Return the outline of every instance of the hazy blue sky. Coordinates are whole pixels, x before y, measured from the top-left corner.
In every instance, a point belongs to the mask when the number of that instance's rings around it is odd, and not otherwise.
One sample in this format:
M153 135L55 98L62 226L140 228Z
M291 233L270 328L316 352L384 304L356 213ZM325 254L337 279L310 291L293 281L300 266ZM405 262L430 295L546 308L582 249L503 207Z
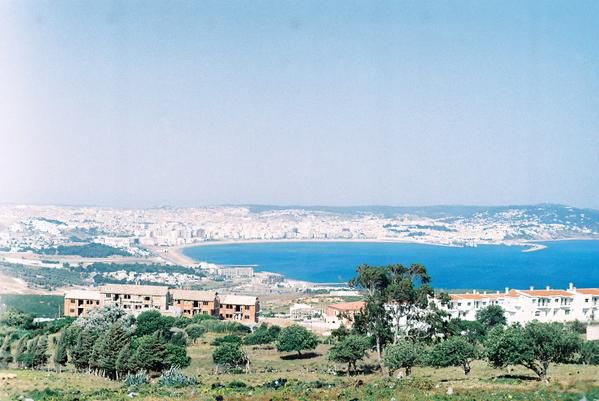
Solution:
M599 208L599 1L415 1L411 2L293 1L46 1L6 0L0 2L0 202L26 202L136 206L241 203L354 205L490 204L553 202Z

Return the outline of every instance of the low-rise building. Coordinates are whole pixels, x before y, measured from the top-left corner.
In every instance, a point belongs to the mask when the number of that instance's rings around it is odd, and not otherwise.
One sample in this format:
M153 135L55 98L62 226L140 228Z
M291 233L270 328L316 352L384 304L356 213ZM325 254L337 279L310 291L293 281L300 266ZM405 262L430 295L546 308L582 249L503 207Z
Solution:
M109 284L101 287L100 290L102 297L103 304L107 306L112 305L118 306L126 310L135 311L142 311L152 309L163 311L167 311L167 296L169 289L165 286L139 285L131 285Z
M316 317L321 317L323 314L323 309L319 308L316 308L311 305L305 304L295 304L290 307L290 317L292 320L299 321L308 319L312 319Z
M364 301L356 301L352 302L348 302L332 304L327 307L325 317L325 322L333 324L345 325L347 326L352 324L351 318L357 313L362 311L364 309L365 303Z
M452 317L468 320L475 320L477 311L490 305L500 305L504 310L508 324L519 323L524 324L531 321L550 322L565 322L577 320L584 322L591 322L599 320L599 289L595 288L576 289L571 283L567 290L546 288L542 289L514 290L505 289L505 292L488 294L474 291L470 293L450 294L450 301L446 308Z
M84 315L91 309L101 306L102 297L99 291L87 290L70 290L65 293L64 300L64 316L75 317Z
M226 320L235 320L240 321L243 323L258 323L258 315L260 307L258 298L253 296L228 295L220 296L220 300L219 318Z
M172 307L178 309L183 316L192 317L198 314L213 316L218 318L220 306L217 292L209 291L200 291L190 290L174 289L170 291L172 299Z

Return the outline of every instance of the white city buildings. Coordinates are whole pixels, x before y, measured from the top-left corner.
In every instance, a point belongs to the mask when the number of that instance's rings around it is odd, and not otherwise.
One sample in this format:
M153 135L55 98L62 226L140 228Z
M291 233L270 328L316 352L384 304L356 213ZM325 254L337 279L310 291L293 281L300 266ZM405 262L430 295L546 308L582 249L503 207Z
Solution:
M584 322L599 321L599 288L577 288L571 283L567 290L546 288L541 290L532 288L525 290L507 289L503 292L490 293L474 291L470 293L450 294L451 300L447 308L452 317L458 317L465 320L475 320L477 311L490 305L499 305L504 309L508 324L519 323L523 324L535 320L542 322L565 322L577 320Z

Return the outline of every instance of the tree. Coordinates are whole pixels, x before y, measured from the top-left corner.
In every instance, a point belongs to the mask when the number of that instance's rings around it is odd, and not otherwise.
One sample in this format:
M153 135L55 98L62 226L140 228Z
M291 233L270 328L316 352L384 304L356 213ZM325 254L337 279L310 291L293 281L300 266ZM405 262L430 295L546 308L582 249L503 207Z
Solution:
M350 287L362 288L366 290L368 295L365 300L365 306L363 311L354 315L354 329L357 333L364 334L368 334L374 337L378 362L382 372L383 372L382 354L385 346L392 336L390 322L389 312L385 306L387 301L387 289L390 284L390 277L387 269L383 267L373 267L365 264L359 266L357 270L357 276L348 282Z
M135 351L132 356L132 363L136 370L150 371L159 372L163 370L167 367L166 354L166 345L157 333L143 336L137 340L137 345Z
M187 355L186 348L175 344L169 343L166 347L166 363L169 368L171 367L184 368L189 366L191 362L191 358Z
M135 366L132 360L133 352L130 343L126 343L119 352L116 361L115 365L117 374L117 377L122 377L128 373L135 371Z
M88 328L78 331L76 341L71 350L71 358L74 365L77 370L90 370L90 360L96 340L99 336L98 333Z
M470 373L472 360L477 357L477 351L475 346L465 338L460 336L453 336L448 339L434 346L428 356L427 361L431 366L440 367L459 366L463 368L465 376Z
M302 326L295 324L283 329L279 335L277 345L277 350L280 352L289 352L296 351L301 357L301 351L315 349L318 343L317 337L312 333Z
M236 343L225 343L215 348L212 355L213 361L216 365L216 369L217 375L220 371L220 367L224 367L225 371L234 368L238 368L242 366L247 365L249 361L246 354L242 350L240 344Z
M32 352L33 362L32 366L37 369L41 368L47 364L48 360L48 335L42 335L37 338L35 346Z
M341 340L351 334L351 331L346 328L345 325L341 324L338 328L332 330L331 332L331 336L332 338L337 340Z
M452 318L448 323L449 330L449 334L453 336L462 336L466 338L471 342L477 342L479 343L483 341L486 335L487 331L484 325L480 322L475 320L475 321L464 320L457 318Z
M6 368L13 360L13 358L11 352L11 339L10 335L6 335L4 338L2 345L0 349L0 368Z
M280 326L273 325L269 327L264 323L259 327L252 333L248 335L244 338L244 344L251 345L255 345L268 344L274 342L277 338L281 330Z
M68 361L67 346L67 332L64 328L58 338L54 352L53 360L56 367L60 370L66 365Z
M511 365L521 365L531 370L537 374L540 380L546 380L549 363L564 363L571 362L580 347L580 340L575 333L568 330L561 323L546 323L532 322L523 327L516 325L504 329L498 327L491 331L485 343L485 347L487 358L491 365L499 368Z
M172 326L169 321L162 316L159 311L155 310L142 312L137 318L136 323L136 328L135 335L140 336L151 335L158 331L162 331L166 333Z
M33 328L33 323L34 317L19 310L10 308L3 313L0 317L0 323L7 326L19 328L27 330Z
M429 298L434 297L434 292L430 284L431 279L423 265L417 264L412 264L409 268L399 264L390 265L385 268L389 271L390 282L386 292L389 306L388 310L393 322L393 342L396 343L407 334L421 332L418 330L414 330L430 311L428 310L429 302Z
M189 339L194 343L206 332L205 328L203 326L193 323L195 324L190 324L185 328L185 332L186 332Z
M120 352L130 341L130 334L125 329L120 321L116 321L111 327L107 334L99 339L94 346L94 350L98 352L96 363L103 375L113 379L118 378L118 371L116 364Z
M496 326L506 326L507 322L504 311L502 307L498 305L490 305L477 311L476 316L476 320L483 325L486 329L490 329Z
M385 349L383 360L384 365L391 373L401 368L405 369L406 376L410 375L413 367L418 364L423 352L423 348L419 343L415 343L409 340L399 340L396 344L390 345Z
M340 339L329 351L329 359L333 361L348 364L347 375L349 376L353 370L354 374L356 371L356 362L362 359L366 356L369 346L369 342L366 337L357 335L348 335Z
M28 337L26 336L22 336L19 340L17 344L17 348L16 348L14 360L18 363L19 367L23 367L23 356L27 351L28 341Z
M580 362L586 365L599 365L599 340L593 341L583 341L580 348Z

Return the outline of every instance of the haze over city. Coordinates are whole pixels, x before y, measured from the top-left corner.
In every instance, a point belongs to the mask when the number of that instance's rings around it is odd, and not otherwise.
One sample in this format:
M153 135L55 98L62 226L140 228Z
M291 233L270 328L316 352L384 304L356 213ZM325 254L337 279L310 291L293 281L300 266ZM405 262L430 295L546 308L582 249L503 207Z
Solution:
M0 4L1 132L0 203L83 204L140 207L166 205L193 206L212 204L356 205L505 204L560 203L581 207L599 208L599 190L596 173L599 168L599 48L592 38L599 37L597 2L577 2L564 9L559 3L505 2L463 3L346 2L254 3L188 2L172 8L167 2L136 3L108 1L94 3L11 1Z

